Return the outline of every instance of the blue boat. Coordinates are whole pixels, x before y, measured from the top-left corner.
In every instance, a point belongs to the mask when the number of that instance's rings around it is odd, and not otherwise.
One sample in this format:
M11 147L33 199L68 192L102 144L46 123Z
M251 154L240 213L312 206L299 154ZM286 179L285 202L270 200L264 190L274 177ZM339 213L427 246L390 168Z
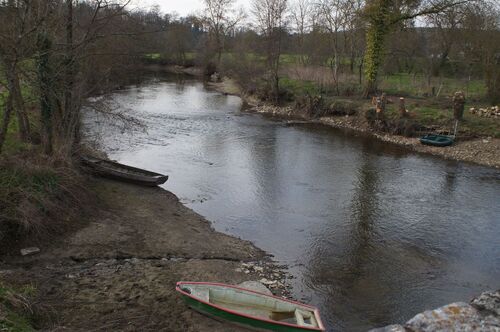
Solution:
M454 141L454 138L450 136L445 135L429 134L420 138L420 141L422 144L434 146L443 147L452 145Z

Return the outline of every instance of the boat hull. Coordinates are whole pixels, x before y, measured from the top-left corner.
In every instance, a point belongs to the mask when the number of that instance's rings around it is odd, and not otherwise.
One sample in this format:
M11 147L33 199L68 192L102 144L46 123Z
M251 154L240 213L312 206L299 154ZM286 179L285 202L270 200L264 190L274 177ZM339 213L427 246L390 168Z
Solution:
M106 160L86 157L82 157L82 162L91 169L94 174L104 177L121 181L145 186L154 187L163 184L168 180L168 176L152 172Z
M324 331L324 328L310 328L293 325L285 325L269 320L263 320L236 312L215 306L188 295L182 292L178 284L177 289L181 294L182 298L186 305L187 305L194 310L204 315L208 316L217 320L226 322L256 331L276 331L285 332Z
M200 302L187 296L182 296L185 303L194 310L200 313L211 317L217 320L228 322L232 324L249 328L255 331L262 331L299 332L310 331L303 328L297 327L279 325L266 322L231 313Z
M454 141L452 138L444 135L427 135L421 138L420 137L420 142L425 145L435 146L440 147L444 147L452 145Z

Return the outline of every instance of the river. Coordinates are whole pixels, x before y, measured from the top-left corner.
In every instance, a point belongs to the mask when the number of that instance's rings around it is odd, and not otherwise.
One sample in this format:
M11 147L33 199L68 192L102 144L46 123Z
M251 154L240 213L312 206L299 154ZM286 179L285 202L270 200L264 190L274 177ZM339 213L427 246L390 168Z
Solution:
M343 131L312 125L291 126L257 115L241 112L241 99L208 90L198 81L167 78L153 78L142 84L128 87L103 98L124 114L140 120L143 126L126 128L119 122L100 116L88 116L85 124L87 138L99 144L111 158L121 162L171 175L164 187L178 195L184 203L213 222L214 229L251 241L274 256L277 261L288 265L292 275L293 295L300 300L318 306L329 331L361 331L409 319L419 312L455 301L466 301L483 290L500 288L500 171L408 152L401 148Z

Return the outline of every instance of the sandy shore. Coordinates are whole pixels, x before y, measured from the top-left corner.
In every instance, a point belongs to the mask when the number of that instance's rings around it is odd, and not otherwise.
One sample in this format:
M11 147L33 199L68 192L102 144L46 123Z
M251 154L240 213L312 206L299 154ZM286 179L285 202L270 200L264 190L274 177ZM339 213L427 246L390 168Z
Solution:
M433 155L452 160L463 161L496 168L500 168L500 139L496 138L480 138L455 142L452 146L442 148L422 145L417 138L412 138L373 131L361 117L352 116L324 117L313 119L306 119L295 111L290 107L278 107L265 104L256 100L253 96L249 96L242 93L238 85L234 80L225 78L221 83L209 83L210 87L220 92L228 94L240 96L249 105L246 109L246 111L269 115L286 120L292 120L289 124L316 123L340 129L345 129L371 136L382 141L403 146L408 149L415 152ZM299 121L293 122L299 118Z
M174 290L176 281L213 281L234 284L249 280L260 280L276 273L284 275L278 267L272 264L268 256L249 242L214 231L207 220L181 204L175 195L159 188L145 188L113 181L99 179L94 181L91 188L97 195L97 204L90 215L75 223L74 230L50 241L28 244L37 246L42 250L38 255L22 257L17 249L0 257L0 279L16 285L34 284L37 290L36 301L42 305L42 316L38 323L40 330L61 331L117 330L127 331L240 331L194 312L185 306ZM281 295L284 290L277 281L273 292Z

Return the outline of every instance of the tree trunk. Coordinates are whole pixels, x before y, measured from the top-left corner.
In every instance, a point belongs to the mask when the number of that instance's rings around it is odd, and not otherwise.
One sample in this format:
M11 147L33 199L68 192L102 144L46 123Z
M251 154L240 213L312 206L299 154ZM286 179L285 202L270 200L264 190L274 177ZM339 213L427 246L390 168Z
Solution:
M18 126L20 139L24 142L28 142L30 137L29 128L29 123L26 113L25 115L24 105L21 94L19 81L16 69L17 65L17 61L15 60L10 63L6 63L5 66L7 67L5 71L7 82L7 86L10 95L13 111L15 111L18 121Z
M377 120L384 120L385 118L385 111L387 100L386 94L384 92L380 97L376 98L376 116Z
M367 30L366 41L365 66L366 85L364 94L366 98L377 92L377 80L380 67L382 65L384 57L384 46L385 38L389 30L389 26L385 19L388 18L391 1L389 0L380 0L371 8L373 11L370 15L370 22Z
M401 97L399 101L399 114L401 118L406 118L408 114L407 113L405 103L405 98Z
M52 124L52 108L50 95L52 83L51 82L52 79L50 71L49 58L49 54L51 47L51 43L46 33L42 32L38 35L39 50L38 63L38 77L40 92L41 118L42 136L42 140L44 151L48 155L52 154L53 147L52 145L53 141Z
M453 103L454 119L457 120L461 120L463 119L465 100L465 94L461 91L457 91L453 96Z
M73 38L73 0L66 0L67 11L66 32L66 47L65 62L66 66L65 71L64 109L63 124L63 132L65 136L70 142L70 146L77 141L79 126L79 120L74 107L73 102L74 74Z
M2 125L0 129L0 154L1 154L6 138L11 117L12 110L13 108L12 93L9 92L7 99L3 116L3 120Z
M31 141L31 127L26 109L25 103L22 94L19 77L16 71L13 77L14 79L14 89L13 94L14 104L18 113L19 113L24 123L24 129L25 127L27 141Z

